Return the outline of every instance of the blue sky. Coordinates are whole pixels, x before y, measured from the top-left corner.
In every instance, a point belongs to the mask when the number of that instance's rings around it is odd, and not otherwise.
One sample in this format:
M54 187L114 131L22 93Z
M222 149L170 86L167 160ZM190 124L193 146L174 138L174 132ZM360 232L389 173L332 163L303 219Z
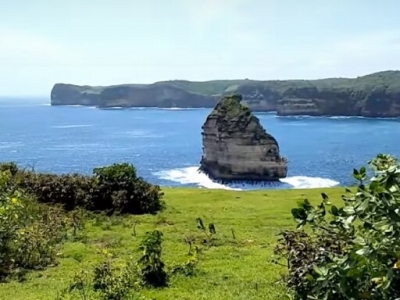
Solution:
M400 0L394 0L208 0L73 0L0 0L0 95L41 95L48 96L54 83L58 82L93 85L105 85L125 83L149 83L161 80L177 79L200 80L249 78L262 80L303 78L308 79L328 77L353 77L381 70L400 69Z

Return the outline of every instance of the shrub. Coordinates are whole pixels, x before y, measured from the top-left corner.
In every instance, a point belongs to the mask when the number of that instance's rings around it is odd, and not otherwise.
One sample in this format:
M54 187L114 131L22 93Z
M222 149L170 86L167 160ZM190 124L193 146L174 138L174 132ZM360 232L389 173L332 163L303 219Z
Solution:
M112 264L111 259L111 255L107 252L105 252L106 257L105 261L101 262L95 266L94 271L93 286L93 290L100 293L100 298L106 300L121 300L125 299L130 292L133 287L133 279L130 273L126 268L119 270L115 268Z
M131 271L131 267L128 263L118 267L112 260L112 256L108 251L104 249L105 259L104 259L94 266L93 271L86 270L82 270L76 273L72 281L70 282L68 287L64 288L58 296L56 300L74 300L78 299L87 300L107 300L144 299L136 289L134 275Z
M298 208L293 208L292 213L298 224L298 231L288 231L281 233L281 240L275 251L287 260L288 275L286 279L286 283L294 299L324 299L328 300L361 299L383 300L396 299L400 298L400 246L399 242L400 234L400 166L397 160L390 156L381 154L369 162L374 176L368 181L366 167L353 171L353 177L360 182L356 192L346 191L348 193L342 198L343 206L337 207L330 202L329 198L326 194L322 194L322 202L315 208L308 200L300 201ZM310 230L307 234L302 227L310 225Z
M91 177L74 174L69 175L65 174L61 175L41 173L36 173L29 171L20 171L16 176L16 182L18 186L35 196L39 202L46 203L57 203L62 204L65 209L72 210L77 207L89 207L92 200L91 197L91 190L95 184L95 181Z
M10 172L12 176L16 175L18 171L18 166L13 162L8 162L0 164L0 172L10 171L8 172Z
M61 175L44 173L36 173L31 171L19 170L14 163L0 164L0 170L7 170L11 172L13 181L15 185L36 197L39 202L46 203L56 203L61 204L66 210L72 210L79 207L94 211L104 211L110 214L114 212L136 214L156 213L165 207L162 198L163 194L159 186L149 184L140 177L137 177L135 169L131 164L115 164L107 167L97 168L93 170L93 176L87 176L76 174L65 174Z
M159 186L154 186L146 182L141 178L136 176L136 170L132 165L125 163L121 164L114 164L107 167L97 168L93 170L96 181L96 198L93 202L100 210L117 210L121 213L143 214L144 213L155 213L159 211L163 208L163 203L160 199L162 194Z
M57 207L50 208L44 205L39 205L16 187L15 187L10 171L0 172L0 279L3 280L8 276L21 274L28 269L41 269L56 262L56 255L59 245L66 236L67 230L67 224L64 217L61 212Z

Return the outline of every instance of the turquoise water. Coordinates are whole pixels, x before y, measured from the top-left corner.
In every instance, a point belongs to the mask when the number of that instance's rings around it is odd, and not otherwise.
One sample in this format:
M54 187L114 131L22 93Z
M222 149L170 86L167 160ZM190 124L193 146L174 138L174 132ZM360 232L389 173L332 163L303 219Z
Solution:
M48 99L1 99L0 104L0 161L14 161L22 166L29 167L34 166L35 170L59 173L71 172L90 173L94 167L106 165L116 162L130 162L136 166L138 173L150 182L166 186L198 186L208 188L300 188L325 187L337 185L348 185L354 182L351 177L352 167L360 167L378 153L389 153L400 157L400 119L374 119L338 117L334 118L296 117L278 117L270 113L261 113L257 114L267 131L274 135L279 142L282 154L289 159L289 169L288 178L282 180L282 184L263 186L235 185L225 186L212 181L204 175L197 172L201 155L201 126L211 109L147 109L141 108L125 110L120 109L106 110L77 106L51 107Z

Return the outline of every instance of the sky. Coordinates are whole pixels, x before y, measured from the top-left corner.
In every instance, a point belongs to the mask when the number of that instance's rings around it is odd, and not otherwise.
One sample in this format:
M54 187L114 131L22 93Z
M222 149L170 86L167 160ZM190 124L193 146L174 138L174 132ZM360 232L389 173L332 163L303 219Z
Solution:
M355 77L378 71L400 69L400 0L394 0L167 0L0 0L0 96L49 96L54 83L68 83L84 85L107 85L129 83L150 83L163 80L183 79L200 81L218 79L313 79L331 77Z

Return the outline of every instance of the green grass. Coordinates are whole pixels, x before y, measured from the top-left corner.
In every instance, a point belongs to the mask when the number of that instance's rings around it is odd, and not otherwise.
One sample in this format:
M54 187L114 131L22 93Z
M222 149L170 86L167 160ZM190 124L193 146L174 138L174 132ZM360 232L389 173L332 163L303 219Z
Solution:
M98 251L106 245L120 259L126 259L132 256L136 261L139 257L138 244L147 230L159 229L164 233L163 256L166 265L188 261L188 248L183 241L184 237L191 235L199 238L203 234L197 229L196 218L201 217L206 224L213 222L216 227L219 245L204 251L200 257L199 272L195 277L173 276L169 288L158 290L144 290L143 295L160 300L167 299L182 300L197 299L278 299L285 291L275 283L284 270L270 261L277 234L284 229L294 228L295 224L290 214L290 209L295 206L297 200L306 198L315 203L320 200L320 194L323 190L333 199L339 199L345 188L296 190L236 192L230 191L176 188L164 190L167 210L155 216L129 216L122 218L105 218L99 222L92 220L87 222L84 230L79 233L79 239L65 244L60 254L59 265L42 271L30 272L24 282L12 282L0 284L0 299L31 300L43 300L54 299L58 291L65 287L72 278L75 272L81 268L89 268L102 258ZM140 223L136 227L137 236L133 236L133 224L136 220ZM232 228L237 238L232 238Z

